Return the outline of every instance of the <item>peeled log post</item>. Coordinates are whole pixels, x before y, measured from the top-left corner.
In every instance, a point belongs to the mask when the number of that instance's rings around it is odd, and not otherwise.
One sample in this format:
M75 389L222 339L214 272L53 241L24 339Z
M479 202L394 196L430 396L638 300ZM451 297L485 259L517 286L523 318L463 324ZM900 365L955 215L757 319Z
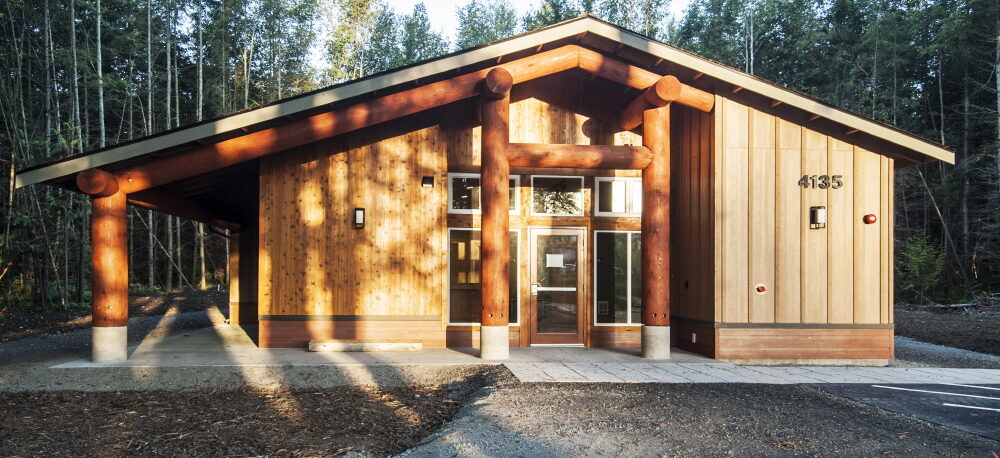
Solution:
M652 159L652 154L649 149L643 146L580 145L511 143L507 147L507 156L510 167L561 168L611 169L631 169L640 170L645 168Z
M670 315L670 104L663 107L647 110L643 114L643 143L651 150L653 157L651 162L643 171L642 181L643 203L641 226L642 324L642 353L645 358L665 359L670 357L670 337L669 333Z
M481 99L482 139L481 151L482 249L482 271L481 280L482 312L480 332L481 359L507 359L509 355L508 307L509 303L509 165L505 148L509 142L509 92L511 76L505 69L495 68L488 73L483 83L484 87L507 89L503 94L484 95Z
M92 356L94 362L115 362L127 360L128 284L128 270L126 216L126 197L124 193L118 192L108 196L96 196L92 198L91 232L92 244L92 315L93 319Z
M665 106L670 103L675 102L706 112L710 112L714 105L714 95L682 83L675 77L670 74L661 78L626 106L619 116L620 127L624 130L631 130L643 123L643 113L648 109Z

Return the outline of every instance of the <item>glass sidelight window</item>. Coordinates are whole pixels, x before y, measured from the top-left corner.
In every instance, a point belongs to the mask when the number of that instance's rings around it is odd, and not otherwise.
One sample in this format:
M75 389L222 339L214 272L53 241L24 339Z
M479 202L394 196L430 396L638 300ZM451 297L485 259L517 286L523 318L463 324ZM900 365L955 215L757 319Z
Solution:
M596 325L627 324L641 324L641 300L640 233L636 231L595 231L595 277L594 281L595 313L595 321Z
M532 190L531 196L532 208L532 213L538 215L583 215L583 177L577 176L531 176Z
M482 306L481 285L481 231L477 229L449 229L449 323L476 325L480 323ZM511 230L510 235L510 293L509 323L518 324L518 232Z
M481 209L481 179L479 174L471 173L450 173L448 177L449 213L470 214L479 214ZM519 184L519 176L511 176L509 185L510 201L509 207L512 213L516 213L519 208L519 201L517 191Z

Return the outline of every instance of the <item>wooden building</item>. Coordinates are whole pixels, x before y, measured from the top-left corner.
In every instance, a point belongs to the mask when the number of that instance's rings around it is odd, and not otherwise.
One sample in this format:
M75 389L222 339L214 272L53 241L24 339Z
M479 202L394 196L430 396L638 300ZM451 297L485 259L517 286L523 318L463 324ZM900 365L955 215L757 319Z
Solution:
M261 347L304 347L313 339L420 342L426 347L482 347L483 358L504 358L510 346L559 345L642 347L646 357L665 358L671 345L717 358L736 361L885 360L893 357L893 176L896 169L936 160L953 163L953 154L941 146L588 16L584 16L538 31L19 172L16 186L46 183L92 195L95 360L124 359L127 292L125 212L128 203L227 228L232 242L231 321L245 327Z

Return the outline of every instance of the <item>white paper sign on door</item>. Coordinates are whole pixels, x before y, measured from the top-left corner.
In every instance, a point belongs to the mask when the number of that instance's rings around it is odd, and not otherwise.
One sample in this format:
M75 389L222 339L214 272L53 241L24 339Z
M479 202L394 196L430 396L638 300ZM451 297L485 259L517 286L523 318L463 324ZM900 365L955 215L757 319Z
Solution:
M564 258L563 254L546 254L546 268L564 268Z

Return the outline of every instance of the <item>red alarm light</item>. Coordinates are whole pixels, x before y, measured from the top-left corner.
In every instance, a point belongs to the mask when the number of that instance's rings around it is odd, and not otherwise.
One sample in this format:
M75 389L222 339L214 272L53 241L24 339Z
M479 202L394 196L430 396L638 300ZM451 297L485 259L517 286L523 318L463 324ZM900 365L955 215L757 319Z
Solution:
M755 290L758 294L762 294L766 292L767 291L767 287L763 284L759 284L755 286Z
M866 224L873 224L877 222L877 216L874 214L868 214L863 217L863 222Z

